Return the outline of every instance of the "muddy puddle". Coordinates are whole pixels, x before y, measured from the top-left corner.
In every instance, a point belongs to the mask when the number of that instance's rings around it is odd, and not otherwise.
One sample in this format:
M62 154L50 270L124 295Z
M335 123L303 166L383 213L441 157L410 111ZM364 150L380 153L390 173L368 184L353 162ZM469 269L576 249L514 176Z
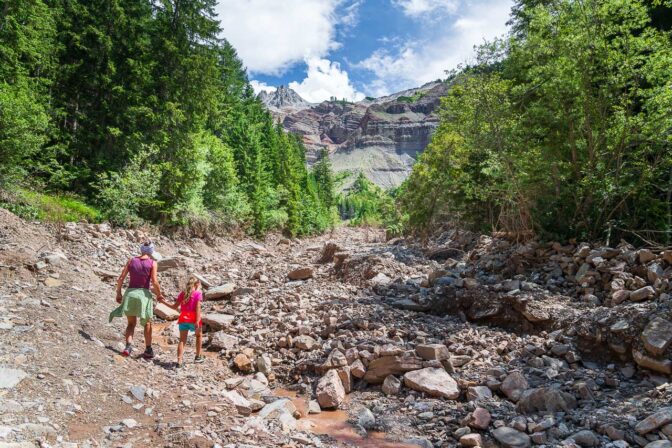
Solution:
M274 390L274 395L291 399L301 416L298 422L298 429L315 434L328 436L339 443L339 446L343 446L367 448L417 448L419 445L402 443L390 439L386 433L373 431L369 432L363 437L353 425L348 422L348 413L342 410L324 411L318 414L308 414L308 398L299 396L296 392L279 388Z

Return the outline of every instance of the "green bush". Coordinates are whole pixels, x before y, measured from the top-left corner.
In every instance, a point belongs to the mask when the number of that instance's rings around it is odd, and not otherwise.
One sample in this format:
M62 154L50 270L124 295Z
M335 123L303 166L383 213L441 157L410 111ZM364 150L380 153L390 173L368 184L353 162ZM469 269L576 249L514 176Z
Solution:
M102 215L100 211L93 207L85 203L79 198L73 196L48 194L31 191L23 189L20 189L12 193L6 194L7 200L0 202L0 206L27 220L35 220L60 223L85 221L93 223L101 221Z

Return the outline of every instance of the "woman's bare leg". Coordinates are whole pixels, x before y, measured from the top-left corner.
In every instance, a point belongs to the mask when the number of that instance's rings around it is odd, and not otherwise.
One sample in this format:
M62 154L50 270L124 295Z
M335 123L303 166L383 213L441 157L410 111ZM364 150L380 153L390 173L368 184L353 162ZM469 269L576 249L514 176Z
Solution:
M149 321L145 324L144 329L144 334L145 346L147 347L151 347L152 343L152 325L151 321Z
M126 328L125 335L126 344L132 344L135 328L137 321L137 317L133 316L127 316L128 323Z

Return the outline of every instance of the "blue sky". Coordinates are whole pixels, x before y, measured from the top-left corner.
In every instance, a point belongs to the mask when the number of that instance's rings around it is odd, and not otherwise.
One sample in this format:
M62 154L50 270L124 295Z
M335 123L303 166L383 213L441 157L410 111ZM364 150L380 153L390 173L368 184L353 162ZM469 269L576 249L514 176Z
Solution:
M472 59L474 46L505 33L512 0L219 0L218 13L224 36L234 45L245 65L255 90L269 90L281 84L288 85L309 101L318 102L333 96L359 100L366 96L380 96L420 85L445 76L445 71Z

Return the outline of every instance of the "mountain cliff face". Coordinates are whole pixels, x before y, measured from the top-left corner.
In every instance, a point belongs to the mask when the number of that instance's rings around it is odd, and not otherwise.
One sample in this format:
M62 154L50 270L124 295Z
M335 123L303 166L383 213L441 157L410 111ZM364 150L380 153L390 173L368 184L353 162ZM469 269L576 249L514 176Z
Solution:
M399 186L410 173L413 164L420 152L424 150L438 124L437 110L441 97L447 93L447 85L442 82L433 82L420 87L377 99L369 99L356 103L337 101L327 101L314 105L292 99L291 105L279 105L285 101L275 97L290 98L299 95L284 87L273 93L264 95L262 99L286 130L302 135L307 151L308 162L312 163L323 147L329 151L335 172L348 171L355 173L361 171L372 181L385 189Z

